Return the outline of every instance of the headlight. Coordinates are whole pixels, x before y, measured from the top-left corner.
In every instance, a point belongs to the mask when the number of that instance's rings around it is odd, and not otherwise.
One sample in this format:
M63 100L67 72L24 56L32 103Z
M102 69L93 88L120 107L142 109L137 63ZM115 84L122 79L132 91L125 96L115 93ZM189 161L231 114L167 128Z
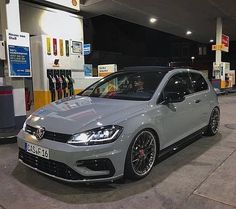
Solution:
M75 145L92 145L109 143L114 142L120 135L123 129L122 127L114 125L109 125L111 126L106 126L99 128L94 129L84 132L74 135L67 143Z

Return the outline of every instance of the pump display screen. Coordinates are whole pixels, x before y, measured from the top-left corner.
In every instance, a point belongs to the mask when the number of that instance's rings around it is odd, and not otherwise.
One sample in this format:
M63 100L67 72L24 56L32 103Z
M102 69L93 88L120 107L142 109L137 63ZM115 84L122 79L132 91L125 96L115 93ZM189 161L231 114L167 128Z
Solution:
M78 54L82 54L82 42L74 41L72 41L72 53Z

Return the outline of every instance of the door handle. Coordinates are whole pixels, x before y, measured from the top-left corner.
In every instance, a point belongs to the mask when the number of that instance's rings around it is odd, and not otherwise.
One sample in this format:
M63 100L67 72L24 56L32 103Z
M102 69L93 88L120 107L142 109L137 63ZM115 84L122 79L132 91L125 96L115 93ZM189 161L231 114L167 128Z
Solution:
M202 100L199 99L195 100L195 103L200 103L201 101Z

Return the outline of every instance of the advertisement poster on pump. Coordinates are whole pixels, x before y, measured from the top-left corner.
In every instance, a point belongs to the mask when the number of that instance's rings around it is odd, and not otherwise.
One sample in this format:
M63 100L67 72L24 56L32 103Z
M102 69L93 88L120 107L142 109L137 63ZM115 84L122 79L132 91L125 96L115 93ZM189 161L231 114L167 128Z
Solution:
M13 32L6 30L6 34L7 40L6 38L7 48L7 55L9 63L8 67L9 69L9 76L12 77L31 77L32 73L31 72L31 61L30 46L29 35L28 33L20 32Z

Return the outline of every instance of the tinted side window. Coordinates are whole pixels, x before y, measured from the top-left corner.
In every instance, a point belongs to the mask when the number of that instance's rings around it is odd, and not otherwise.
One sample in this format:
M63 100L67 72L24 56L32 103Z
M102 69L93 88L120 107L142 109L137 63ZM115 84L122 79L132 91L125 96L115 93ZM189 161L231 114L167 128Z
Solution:
M193 91L190 79L188 73L179 73L170 78L170 79L167 84L164 90L164 93L173 92L171 93L177 92L175 93L180 93L185 95L189 95L189 94L193 93Z
M208 89L208 85L204 78L201 74L195 73L190 73L192 84L193 87L195 92L197 92L201 91L206 90Z

